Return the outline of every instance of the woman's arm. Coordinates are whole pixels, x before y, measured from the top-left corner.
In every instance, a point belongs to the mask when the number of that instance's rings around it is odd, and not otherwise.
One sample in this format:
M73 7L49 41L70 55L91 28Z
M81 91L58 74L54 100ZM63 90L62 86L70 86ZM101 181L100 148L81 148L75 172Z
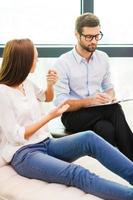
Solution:
M25 139L29 139L32 135L42 127L51 120L59 116L69 108L69 105L68 104L64 104L64 103L60 105L54 109L49 113L45 116L40 119L40 120L29 126L25 127Z
M47 88L44 95L45 97L45 101L48 102L52 101L54 97L54 91L53 86L56 82L58 78L57 74L55 70L49 70L47 76Z

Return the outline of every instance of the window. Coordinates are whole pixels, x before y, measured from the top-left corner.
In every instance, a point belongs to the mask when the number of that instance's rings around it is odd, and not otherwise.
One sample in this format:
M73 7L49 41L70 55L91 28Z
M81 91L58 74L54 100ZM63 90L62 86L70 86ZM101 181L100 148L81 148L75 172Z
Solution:
M0 34L0 44L5 44L9 40L13 38L30 38L36 44L74 44L74 25L75 19L80 13L80 0L42 0L25 0L21 1L15 0L5 0L1 1L0 22L1 31Z
M93 0L27 0L23 0L22 2L17 0L5 0L1 2L0 23L1 30L0 35L0 44L3 44L12 38L16 38L27 37L31 38L35 44L40 44L37 45L39 53L39 57L57 57L63 53L70 50L73 46L75 44L74 29L75 18L81 13L88 12L93 12L100 18L102 31L104 35L102 39L99 43L99 49L105 51L109 56L114 57L133 57L133 44L132 35L133 37L132 20L133 17L132 10L133 3L132 0ZM0 56L2 53L4 45L0 45Z
M94 13L100 18L102 31L104 34L104 36L101 42L101 44L119 45L126 44L124 45L129 45L133 44L133 26L132 28L133 11L132 13L133 1L131 0L125 0L127 1L121 0L107 0L94 0Z

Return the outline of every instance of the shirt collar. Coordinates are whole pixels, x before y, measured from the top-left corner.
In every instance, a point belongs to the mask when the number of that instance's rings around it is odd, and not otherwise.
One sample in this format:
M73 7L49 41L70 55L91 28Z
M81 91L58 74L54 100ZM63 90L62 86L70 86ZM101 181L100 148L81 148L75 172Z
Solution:
M77 53L75 46L72 50L72 52L75 58L80 65L81 62L85 62L86 60L86 59L79 55L78 52ZM91 57L90 60L93 60L95 53L96 52L94 52Z

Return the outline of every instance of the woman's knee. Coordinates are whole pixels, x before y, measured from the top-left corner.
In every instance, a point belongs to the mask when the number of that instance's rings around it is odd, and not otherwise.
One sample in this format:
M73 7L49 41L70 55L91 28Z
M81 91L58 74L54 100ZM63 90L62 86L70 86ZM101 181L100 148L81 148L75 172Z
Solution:
M100 137L93 131L89 130L87 131L81 132L82 134L81 138L85 141L90 141L91 143L92 140L96 140Z

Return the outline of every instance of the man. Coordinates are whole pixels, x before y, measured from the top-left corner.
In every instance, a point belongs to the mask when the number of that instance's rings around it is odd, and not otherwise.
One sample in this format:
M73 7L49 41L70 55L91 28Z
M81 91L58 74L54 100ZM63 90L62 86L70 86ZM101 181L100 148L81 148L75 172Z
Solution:
M101 51L96 50L98 41L101 40L103 35L101 31L99 19L94 14L90 13L85 13L77 18L76 23L75 30L75 34L77 39L77 43L75 48L61 56L57 60L55 67L57 71L59 76L59 80L55 86L56 94L55 105L58 105L60 102L65 101L70 105L68 111L63 114L61 119L67 131L72 133L87 130L92 130L102 137L115 146L130 159L133 160L133 134L130 129L127 123L122 109L120 105L116 103L108 105L101 106L101 104L107 104L111 102L115 101L115 92L113 86L111 82L109 65L108 58L107 54Z

